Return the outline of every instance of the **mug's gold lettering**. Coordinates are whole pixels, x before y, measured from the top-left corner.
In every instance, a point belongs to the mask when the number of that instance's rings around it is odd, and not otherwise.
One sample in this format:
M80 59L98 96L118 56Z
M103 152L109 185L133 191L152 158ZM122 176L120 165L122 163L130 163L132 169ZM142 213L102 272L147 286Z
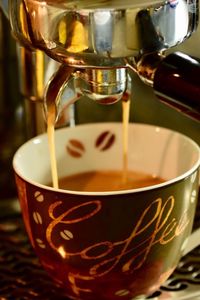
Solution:
M71 273L67 275L74 293L77 294L81 291L90 292L89 288L81 287L80 282L86 282L105 275L112 271L117 265L122 264L121 271L131 273L140 268L144 263L150 254L151 250L156 244L165 245L170 243L177 237L184 232L189 223L189 218L186 210L179 220L173 216L173 212L175 203L175 199L172 195L165 202L161 197L151 202L137 220L133 222L132 232L125 239L112 241L102 241L95 243L88 239L88 246L81 248L77 251L72 252L68 251L68 244L71 240L61 241L66 260L76 256L85 261L90 262L88 268L84 274L75 274ZM90 201L83 204L72 207L68 210L59 215L56 211L58 207L62 208L62 201L57 201L49 207L49 216L52 220L46 231L46 238L51 248L58 252L60 245L54 243L53 235L55 228L61 224L70 225L82 222L91 218L95 218L98 213L103 213L103 204L99 201ZM147 238L141 239L137 242L138 237L143 235ZM87 214L85 211L87 206ZM71 234L74 236L75 232ZM84 208L84 213L82 210Z

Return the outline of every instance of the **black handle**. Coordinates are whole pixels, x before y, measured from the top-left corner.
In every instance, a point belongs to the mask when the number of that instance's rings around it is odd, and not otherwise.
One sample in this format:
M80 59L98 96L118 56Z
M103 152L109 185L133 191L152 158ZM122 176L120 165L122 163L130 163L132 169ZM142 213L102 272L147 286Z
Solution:
M155 73L154 80L154 89L155 93L160 100L176 109L193 118L200 121L200 59L192 57L186 54L179 52L174 52L176 53L169 54L159 65Z

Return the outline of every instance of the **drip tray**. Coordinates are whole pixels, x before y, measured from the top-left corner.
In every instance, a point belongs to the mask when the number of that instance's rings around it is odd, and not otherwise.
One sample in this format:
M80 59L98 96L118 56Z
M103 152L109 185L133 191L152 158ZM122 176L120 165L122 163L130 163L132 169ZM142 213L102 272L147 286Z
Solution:
M50 299L64 300L68 299L62 290L62 289L55 285L43 269L42 269L38 260L34 253L26 234L17 200L7 201L0 200L0 300L52 300ZM191 252L181 260L176 270L166 283L156 293L147 299L154 300L173 300L177 299L182 300L200 300L200 246ZM199 226L200 214L198 208L194 224L194 228Z

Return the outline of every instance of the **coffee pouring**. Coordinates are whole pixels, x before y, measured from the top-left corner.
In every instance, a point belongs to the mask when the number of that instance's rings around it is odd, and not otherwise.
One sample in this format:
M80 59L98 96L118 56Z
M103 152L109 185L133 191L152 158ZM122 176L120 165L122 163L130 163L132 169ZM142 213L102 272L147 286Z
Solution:
M196 30L198 23L198 1L175 0L163 1L156 0L148 1L105 1L59 1L19 0L17 1L3 1L2 5L8 12L12 33L21 46L30 51L41 51L45 56L58 62L59 68L54 70L54 74L48 81L45 87L43 96L44 106L46 115L49 104L54 103L56 110L56 120L64 108L84 95L99 103L110 104L125 98L130 94L131 81L129 76L133 72L138 74L142 81L151 86L160 100L190 116L195 119L199 119L200 111L200 85L198 81L200 69L200 62L195 58L180 52L166 55L167 50L185 41ZM64 103L61 99L62 92L68 90L67 94Z

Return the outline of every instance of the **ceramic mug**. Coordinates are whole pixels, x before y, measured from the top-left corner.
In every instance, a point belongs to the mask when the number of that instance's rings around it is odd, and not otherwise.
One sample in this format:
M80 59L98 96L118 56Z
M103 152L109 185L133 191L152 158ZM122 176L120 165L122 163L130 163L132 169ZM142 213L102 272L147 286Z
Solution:
M150 125L129 123L128 169L151 174L164 178L164 182L146 187L125 190L89 192L55 189L47 185L51 180L50 162L47 135L45 134L36 137L22 145L14 156L13 163L21 208L27 232L33 247L43 267L58 284L65 288L67 297L74 299L91 300L95 299L108 300L131 300L140 298L150 295L162 285L174 270L185 250L190 239L196 206L199 186L199 173L200 155L199 146L187 136L171 130ZM83 124L75 127L56 130L56 152L59 177L96 170L122 170L122 125L118 123Z

